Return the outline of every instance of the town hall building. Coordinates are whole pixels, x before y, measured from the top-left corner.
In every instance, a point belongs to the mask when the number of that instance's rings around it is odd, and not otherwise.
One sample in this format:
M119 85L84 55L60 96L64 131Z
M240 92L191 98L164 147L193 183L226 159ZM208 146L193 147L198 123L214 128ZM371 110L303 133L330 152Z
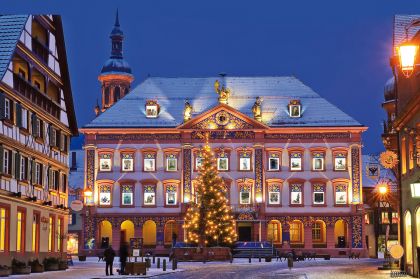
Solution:
M281 250L293 249L329 253L333 256L349 255L350 251L366 255L361 173L361 135L367 128L326 100L293 76L237 77L222 75L211 77L181 77L175 78L149 77L131 90L131 84L134 79L130 67L122 55L123 34L117 18L111 37L112 43L111 57L104 66L99 77L102 87L102 102L95 109L98 116L80 130L84 135L85 170L84 174L85 204L81 237L81 254L92 255L111 245L118 250L121 242L127 242L134 237L142 237L144 246L156 253L167 253L172 244L172 238L175 233L178 242L184 241L183 221L188 205L195 200L195 186L201 159L200 150L207 136L217 159L217 168L225 184L226 194L235 217L239 241L269 241Z

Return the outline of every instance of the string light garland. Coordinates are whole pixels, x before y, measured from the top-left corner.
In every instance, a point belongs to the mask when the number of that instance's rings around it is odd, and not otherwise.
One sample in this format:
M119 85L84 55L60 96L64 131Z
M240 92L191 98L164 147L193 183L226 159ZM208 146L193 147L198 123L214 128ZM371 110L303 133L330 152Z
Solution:
M235 228L235 221L233 217L232 210L228 203L224 181L218 174L216 166L216 160L214 154L211 149L208 140L208 136L206 136L206 143L201 149L202 158L203 158L202 164L199 168L195 198L191 200L186 214L184 220L184 228L186 231L186 242L203 246L218 246L231 245L237 238L237 234Z

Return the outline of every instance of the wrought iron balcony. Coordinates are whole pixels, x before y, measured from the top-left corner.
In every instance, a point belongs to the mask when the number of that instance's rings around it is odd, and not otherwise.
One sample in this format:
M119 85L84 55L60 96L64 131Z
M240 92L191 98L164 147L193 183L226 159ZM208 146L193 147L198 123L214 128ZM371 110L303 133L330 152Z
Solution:
M56 118L60 120L60 106L50 98L47 94L40 91L25 79L20 76L20 75L13 73L13 87L18 93L26 98L36 105Z

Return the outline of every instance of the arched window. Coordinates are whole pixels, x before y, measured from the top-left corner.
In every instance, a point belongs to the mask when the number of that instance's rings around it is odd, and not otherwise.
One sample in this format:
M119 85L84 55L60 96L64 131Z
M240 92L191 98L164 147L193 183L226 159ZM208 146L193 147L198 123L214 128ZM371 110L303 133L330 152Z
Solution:
M99 223L99 232L100 248L103 249L108 248L112 243L112 225L109 221L105 220Z
M298 220L295 220L290 223L290 243L293 244L303 243L304 236L303 233L303 224L302 222Z
M312 228L312 239L313 243L318 243L318 244L327 242L326 241L326 227L325 223L321 220L318 220L314 222Z
M338 220L335 224L334 229L334 233L336 242L336 247L340 248L344 248L347 247L347 241L348 243L347 234L347 223L343 220Z
M121 223L121 243L129 243L130 239L133 238L134 238L134 224L131 220L127 220Z
M405 217L404 221L404 225L405 235L404 233L405 239L405 245L406 259L406 263L409 264L413 264L413 257L412 250L413 252L412 241L412 228L411 215L410 211L407 211Z
M120 98L121 100L120 88L121 87L117 86L114 88L114 103L118 101Z
M143 224L143 241L144 245L149 246L155 246L156 244L156 223L150 219Z
M164 244L167 245L171 245L173 241L174 237L176 241L179 241L178 227L175 221L176 220L170 220L165 224L164 231Z
M280 222L276 220L273 220L268 223L267 232L267 239L268 241L272 241L274 243L281 243L282 240L281 235L282 237L281 224Z
M110 96L110 94L109 87L105 87L104 92L104 104L107 105L109 104Z

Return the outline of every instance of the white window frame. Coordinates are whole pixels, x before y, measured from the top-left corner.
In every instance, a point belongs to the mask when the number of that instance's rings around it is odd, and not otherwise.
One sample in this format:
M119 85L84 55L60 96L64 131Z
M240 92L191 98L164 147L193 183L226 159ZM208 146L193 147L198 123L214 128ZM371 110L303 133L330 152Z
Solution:
M166 195L166 205L173 206L173 205L177 205L177 192L167 192ZM172 195L173 195L174 199L174 203L169 203L169 196Z
M302 171L303 167L302 169L302 161L303 163L302 157L298 157L296 158L290 157L290 170L293 171ZM300 161L299 164L299 168L295 167L293 167L293 162L294 160L298 160Z
M157 105L146 105L146 117L149 118L157 118L158 116L158 109Z
M289 105L289 116L292 118L300 118L301 116L301 105ZM298 107L298 115L296 116L292 115L293 106L294 107Z
M4 115L6 119L11 119L11 101L7 98L5 98L4 105Z
M38 137L43 138L43 135L41 133L42 131L41 127L42 123L40 119L38 117L36 120L36 135L37 133Z
M177 158L175 157L169 157L167 158L166 159L166 171L173 172L177 171L178 166L177 163ZM175 168L173 169L169 169L169 162L170 160L174 160L175 162Z
M240 158L239 167L240 171L250 171L251 169L251 158ZM246 169L242 168L243 164L243 160L247 160L248 162L246 164L247 168Z
M199 170L200 166L201 167L204 160L202 157L198 156L195 158L195 164L196 170ZM200 160L200 164L199 162Z
M41 176L41 164L37 163L35 165L35 183L39 185L42 185Z
M240 192L239 196L240 198L240 204L251 204L251 192L247 191L245 192ZM242 194L245 194L243 193L248 193L248 199L247 197L248 202L244 202L247 201L243 199Z
M348 192L346 191L339 191L337 192L336 190L335 197L335 204L340 205L345 205L347 204L348 196ZM345 198L345 201L343 202L338 202L338 193L343 193Z
M27 129L28 129L28 111L24 108L22 108L21 113L22 113L21 117L22 121L22 128Z
M281 204L281 196L280 192L268 192L268 203L271 205L277 205ZM272 202L271 199L271 194L276 194L278 197L278 201L276 202Z
M220 171L228 171L229 169L229 158L228 158L222 157L224 158L217 158L217 170ZM220 168L220 163L222 160L226 160L226 168L224 169Z
M112 195L112 189L111 192L99 192L99 205L102 206L110 206L112 201L111 193ZM108 198L109 202L105 203L102 202L102 197L104 196L108 196Z
M276 157L270 157L269 160L269 171L278 171L280 168L280 158ZM271 160L277 161L277 168L271 168Z
M325 170L324 163L325 165L325 161L324 158L320 157L316 157L318 158L314 158L312 159L313 169L315 171L323 171ZM321 168L319 169L316 168L316 160L320 160L322 161L321 166Z
M143 163L144 165L143 170L146 172L154 172L156 169L156 159L154 158L144 158ZM145 162L152 162L152 168L148 169L146 169L146 166L149 165Z
M108 172L112 171L112 155L111 158L101 158L100 156L99 161L99 171L104 172ZM108 161L109 169L104 169L102 168L102 164L104 161Z
M121 162L122 168L121 168L123 172L129 172L134 171L134 158L122 158ZM131 161L131 168L127 169L125 167L125 161Z
M334 157L334 170L337 171L344 171L346 170L347 162L346 160L348 159L344 157ZM337 168L337 160L340 160L338 159L343 160L344 160L344 167L342 168Z
M144 196L143 201L144 205L149 206L157 205L156 204L156 188L154 192L144 192ZM147 201L147 197L150 197L148 196L152 196L153 203L152 201L152 203L148 203Z
M303 203L303 195L302 191L298 192L291 192L290 201L291 204L294 205L302 205ZM293 196L297 194L300 194L300 201L299 203L295 202L294 203L294 199Z
M20 180L26 180L26 174L27 170L26 161L24 156L21 156L20 159L20 167L19 176Z
M129 192L123 192L121 195L121 204L124 206L132 206L134 203L133 197L134 195L133 191ZM125 201L124 196L129 196L130 198L131 203L128 204L123 201Z
M313 204L316 205L324 205L325 203L325 192L321 191L317 191L313 192ZM321 202L316 202L315 198L315 194L322 194L323 197L323 201Z
M10 151L6 149L4 149L3 152L3 173L8 174L9 174L9 165L10 155Z

